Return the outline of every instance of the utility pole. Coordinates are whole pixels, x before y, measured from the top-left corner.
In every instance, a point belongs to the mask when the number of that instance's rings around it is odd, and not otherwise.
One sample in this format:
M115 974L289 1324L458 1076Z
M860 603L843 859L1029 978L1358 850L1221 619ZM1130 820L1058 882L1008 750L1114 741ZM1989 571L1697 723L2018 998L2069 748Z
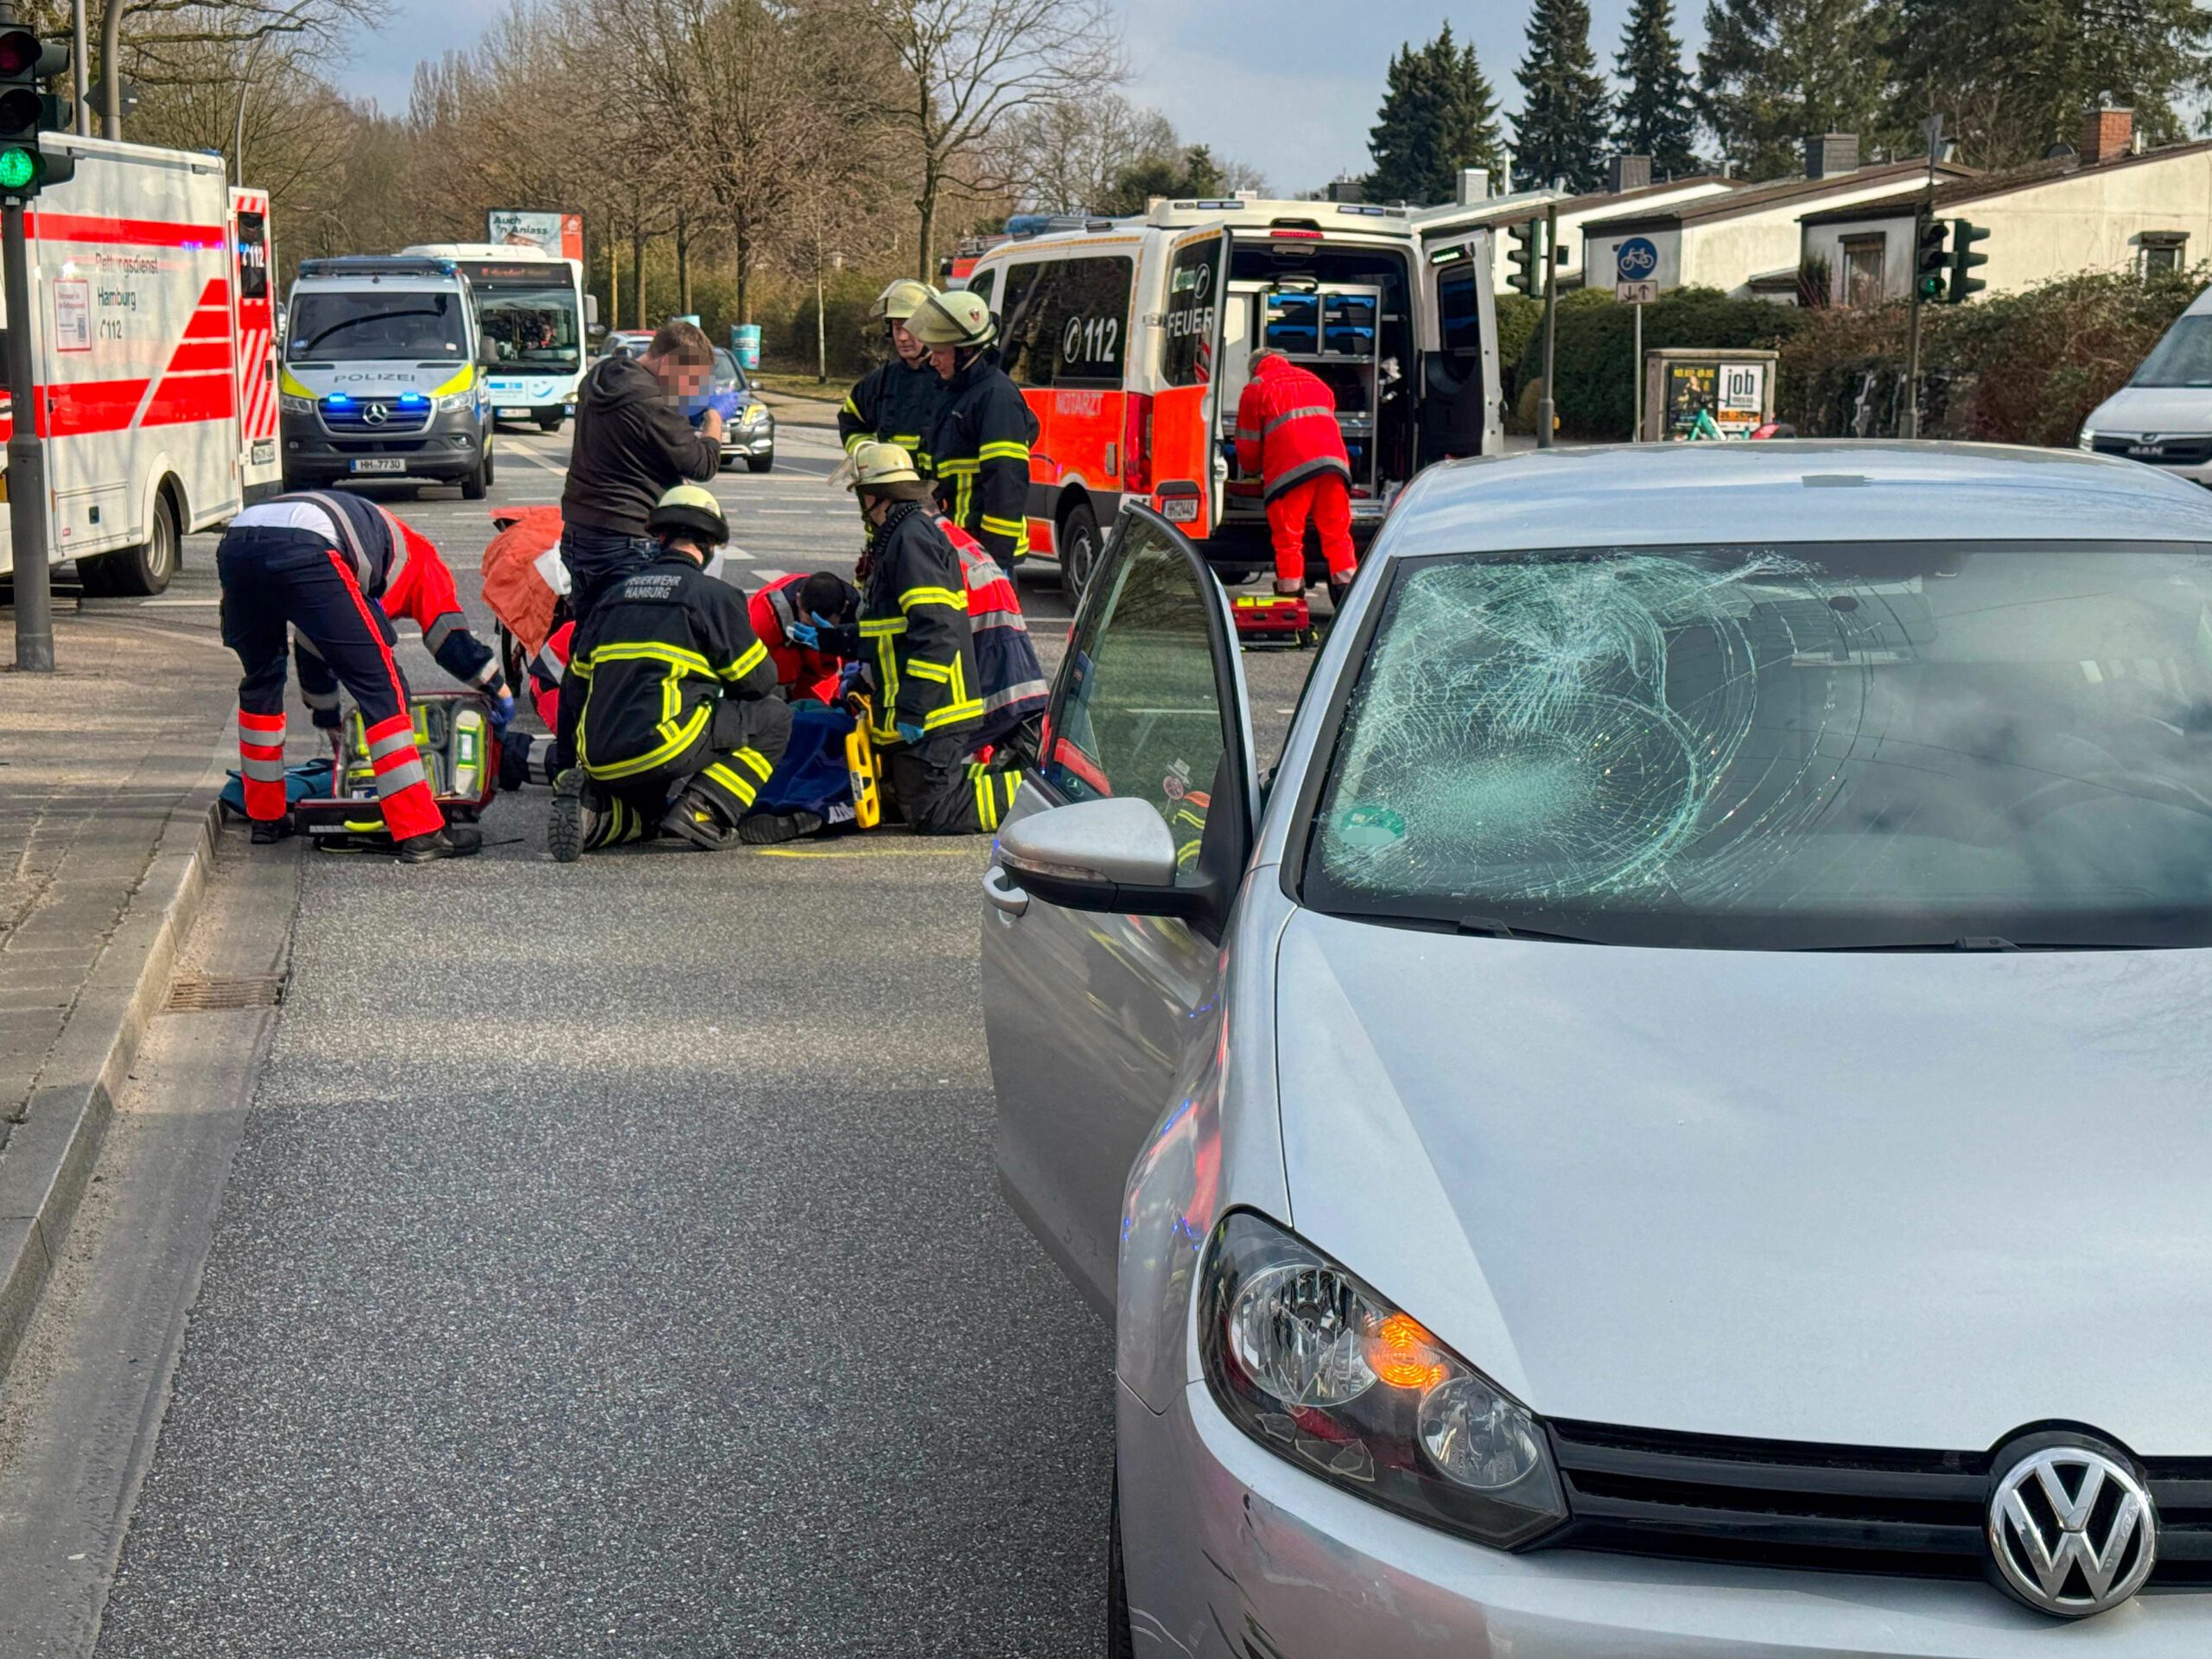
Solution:
M1547 206L1545 223L1544 346L1542 388L1537 409L1538 442L1539 448L1553 448L1555 417L1554 383L1557 255L1556 202Z
M1915 248L1904 406L1898 421L1898 436L1908 441L1918 438L1918 404L1923 289L1927 285L1923 276L1927 232L1934 222L1936 171L1942 144L1943 116L1933 113L1920 124L1927 141L1928 152L1923 203L1915 219ZM1939 230L1937 249L1941 246Z
M119 62L121 28L127 0L107 0L103 20L102 85L102 137L119 141L122 137L122 87Z
M91 136L91 112L89 105L89 60L87 48L86 0L72 0L72 61L73 91L75 107L73 113L73 130L79 136Z

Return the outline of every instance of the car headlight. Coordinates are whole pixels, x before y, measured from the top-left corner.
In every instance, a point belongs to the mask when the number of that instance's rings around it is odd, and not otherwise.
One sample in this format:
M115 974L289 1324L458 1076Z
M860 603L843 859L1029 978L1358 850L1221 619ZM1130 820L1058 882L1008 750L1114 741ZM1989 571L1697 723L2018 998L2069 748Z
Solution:
M1200 1284L1198 1316L1203 1370L1213 1396L1225 1414L1253 1440L1310 1474L1384 1507L1503 1549L1527 1543L1568 1518L1544 1430L1530 1413L1452 1352L1425 1328L1304 1241L1249 1211L1232 1211L1215 1231Z
M313 414L316 407L316 400L312 397L302 397L286 394L280 394L280 408L283 412L297 415Z
M767 410L765 405L757 403L747 405L743 411L743 423L748 424L759 422L766 416Z
M473 389L438 397L435 400L436 409L441 413L462 411L474 407L479 394Z
M2086 426L2080 432L2077 441L2077 447L2083 450L2092 450L2098 434L2092 429Z

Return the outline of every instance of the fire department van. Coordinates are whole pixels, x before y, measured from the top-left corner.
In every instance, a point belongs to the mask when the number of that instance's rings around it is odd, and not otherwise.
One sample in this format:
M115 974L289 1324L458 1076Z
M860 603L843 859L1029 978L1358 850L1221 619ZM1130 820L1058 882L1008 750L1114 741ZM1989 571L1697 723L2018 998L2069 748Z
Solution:
M981 254L963 286L987 297L1001 319L1001 364L1023 391L1041 427L1031 453L1030 548L1059 557L1064 588L1078 593L1124 496L1145 501L1185 529L1224 575L1245 575L1271 563L1259 480L1238 475L1232 435L1250 353L1274 346L1331 385L1351 467L1355 541L1371 539L1399 489L1422 467L1451 456L1499 453L1503 448L1489 227L1427 214L1416 229L1404 210L1368 205L1236 199L1160 201L1141 219L1102 219L1004 243Z
M35 409L46 461L50 558L75 560L87 592L150 594L164 588L179 564L183 535L230 518L248 499L275 491L279 478L267 194L227 187L221 157L51 133L44 146L76 156L75 177L43 192L26 217L35 302ZM0 506L0 575L11 569L4 508Z

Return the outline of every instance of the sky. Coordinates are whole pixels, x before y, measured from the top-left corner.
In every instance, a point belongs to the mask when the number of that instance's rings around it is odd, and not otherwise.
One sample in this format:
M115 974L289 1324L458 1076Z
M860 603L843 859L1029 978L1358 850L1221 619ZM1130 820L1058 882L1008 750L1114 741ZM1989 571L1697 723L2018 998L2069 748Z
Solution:
M1402 41L1429 40L1447 16L1460 39L1472 38L1481 63L1508 111L1518 105L1514 72L1522 55L1526 4L1481 3L1473 12L1450 13L1431 0L1121 0L1133 78L1124 90L1134 101L1161 110L1185 138L1260 168L1273 189L1286 195L1367 168L1366 137L1382 95L1388 62ZM404 106L416 60L473 44L509 0L396 0L391 23L358 43L344 81L349 90L395 111ZM1630 0L1593 0L1592 43L1603 68L1610 72ZM1692 54L1702 35L1703 0L1676 0L1677 25Z

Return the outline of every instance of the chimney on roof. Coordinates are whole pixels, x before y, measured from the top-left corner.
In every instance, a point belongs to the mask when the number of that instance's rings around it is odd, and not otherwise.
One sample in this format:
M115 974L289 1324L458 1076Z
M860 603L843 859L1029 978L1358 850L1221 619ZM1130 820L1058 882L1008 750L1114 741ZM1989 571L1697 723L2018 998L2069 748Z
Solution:
M2116 105L2111 94L2106 93L2087 113L2080 153L2082 166L2094 166L2121 158L2131 153L2133 136L2132 109Z
M1487 200L1489 197L1489 170L1484 168L1465 168L1459 170L1457 181L1457 205L1466 206Z
M1609 160L1607 168L1607 189L1609 194L1617 194L1648 188L1652 182L1652 158L1647 155L1616 155Z
M1820 180L1850 175L1859 168L1859 143L1856 134L1829 133L1808 137L1804 140L1805 175L1808 180Z
M1331 181L1327 187L1325 199L1332 203L1361 203L1364 201L1364 181L1357 179L1342 178Z

